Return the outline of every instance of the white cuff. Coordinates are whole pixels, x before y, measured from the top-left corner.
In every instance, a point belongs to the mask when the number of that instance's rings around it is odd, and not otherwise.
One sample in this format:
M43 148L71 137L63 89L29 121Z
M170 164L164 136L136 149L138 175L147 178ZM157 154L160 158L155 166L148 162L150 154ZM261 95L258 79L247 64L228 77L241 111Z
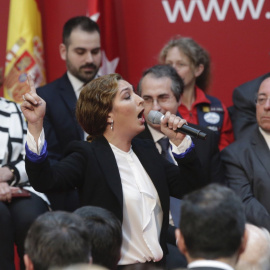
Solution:
M45 140L44 129L42 129L41 133L38 140L38 148L37 148L35 140L31 133L30 133L28 129L27 130L27 137L26 139L29 150L36 154L40 155L40 151L42 150Z
M170 143L172 147L172 152L178 155L184 153L185 153L186 150L191 146L192 142L191 137L188 135L186 135L182 142L179 146L177 146L170 141Z

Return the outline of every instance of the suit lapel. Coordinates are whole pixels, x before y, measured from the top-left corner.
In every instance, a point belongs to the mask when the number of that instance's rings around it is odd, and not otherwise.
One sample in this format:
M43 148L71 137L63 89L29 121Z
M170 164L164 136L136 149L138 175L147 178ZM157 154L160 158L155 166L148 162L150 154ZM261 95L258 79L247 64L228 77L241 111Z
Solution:
M109 144L105 138L101 136L101 138L96 139L92 142L95 146L94 148L96 155L98 161L102 171L109 186L115 195L118 199L121 206L121 209L123 209L123 197L122 186L119 171L114 154Z
M60 86L60 93L61 97L66 105L69 111L72 116L72 119L74 123L74 126L80 135L80 136L83 141L84 137L84 134L82 129L79 125L76 119L75 113L76 107L77 98L75 94L74 90L68 78L67 74L65 74L62 78L62 80Z
M254 153L255 153L258 159L264 167L266 171L269 175L270 177L270 151L266 142L264 138L260 132L258 128L254 131L254 136L252 136L252 141L251 141Z

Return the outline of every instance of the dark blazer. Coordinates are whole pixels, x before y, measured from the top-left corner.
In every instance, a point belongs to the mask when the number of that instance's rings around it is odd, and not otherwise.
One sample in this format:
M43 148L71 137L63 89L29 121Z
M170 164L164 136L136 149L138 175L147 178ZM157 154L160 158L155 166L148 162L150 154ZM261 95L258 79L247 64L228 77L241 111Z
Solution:
M26 157L26 168L30 181L36 190L45 192L49 190L71 189L77 187L79 191L81 205L92 205L102 207L111 211L122 221L123 219L123 196L120 176L117 164L112 150L105 138L103 137L94 140L92 143L83 141L77 142L72 142L67 149L67 156L62 160L51 167L48 159L41 163L32 163ZM154 144L149 140L144 140L134 139L132 142L132 148L153 182L159 196L163 212L163 220L160 238L160 243L166 254L166 238L169 220L169 195L181 198L183 195L192 190L194 185L197 181L196 168L198 163L196 159L196 153L192 151L183 159L179 159L179 168L162 157L158 152ZM187 171L192 173L185 173Z
M223 165L221 161L220 154L218 147L218 138L215 133L208 129L197 125L189 124L189 126L202 130L207 136L206 140L202 140L197 138L191 138L195 145L195 151L201 164L200 173L200 177L203 182L204 180L204 185L214 182L222 183L226 183L225 178ZM136 137L143 139L148 139L153 140L153 138L147 124L145 130Z
M269 149L265 141L258 128L255 128L251 134L243 140L237 141L225 148L221 153L222 160L224 161L226 172L226 176L229 182L229 186L240 196L244 204L247 221L258 226L262 226L270 230L270 183L270 154Z
M257 125L256 118L256 113L255 98L261 83L265 79L270 76L270 72L251 81L245 83L234 89L233 94L233 104L231 118L233 126L234 134L236 140L251 133L249 132Z
M76 140L83 140L84 137L82 128L79 125L76 119L75 115L75 111L77 99L72 86L70 82L66 73L62 77L42 87L37 89L37 93L40 97L46 101L46 114L44 120L44 126L45 136L48 143L48 155L51 160L60 160L64 155L64 150L71 141Z

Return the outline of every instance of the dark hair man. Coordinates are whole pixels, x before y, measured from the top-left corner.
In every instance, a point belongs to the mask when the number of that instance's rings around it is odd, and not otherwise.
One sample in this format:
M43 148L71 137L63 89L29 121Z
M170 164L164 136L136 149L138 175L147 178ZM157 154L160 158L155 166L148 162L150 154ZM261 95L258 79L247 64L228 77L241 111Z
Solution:
M238 261L239 256L245 249L247 239L247 235L245 229L245 217L243 207L240 199L231 189L217 184L211 184L201 189L186 195L182 201L180 228L176 230L176 237L178 241L178 246L180 250L187 258L189 269L233 269Z
M90 237L90 244L92 248L92 256L94 264L103 266L109 269L116 269L117 264L120 259L121 254L120 253L122 241L122 235L121 224L114 214L107 210L99 207L89 206L85 206L77 209L74 213L80 216L84 221L88 229Z
M55 163L62 158L64 154L64 150L68 143L74 140L84 140L87 136L77 122L75 115L75 108L82 86L96 77L101 64L101 52L100 31L98 25L88 17L84 16L80 16L69 19L63 27L63 40L59 47L61 59L66 62L67 72L60 78L36 90L38 95L46 101L46 114L44 120L44 129L48 147L48 156L51 163ZM79 204L76 192L62 192L53 195L47 194L51 202L53 210L67 210L72 211L76 209Z
M82 219L78 216L76 214L59 211L48 212L38 217L29 229L25 242L25 250L24 261L26 266L26 270L47 270L51 267L60 266L66 266L78 263L91 263L91 248L89 244L89 236L88 231Z

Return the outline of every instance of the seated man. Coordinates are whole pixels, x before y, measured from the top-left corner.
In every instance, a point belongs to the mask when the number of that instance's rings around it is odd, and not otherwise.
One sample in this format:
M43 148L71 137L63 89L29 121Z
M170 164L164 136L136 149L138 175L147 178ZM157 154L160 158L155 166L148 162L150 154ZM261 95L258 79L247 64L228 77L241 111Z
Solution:
M235 269L238 270L270 270L270 235L268 231L264 228L260 228L250 224L246 224L246 228L248 233L248 238L247 245L245 251L241 254Z
M256 108L256 113L257 123L252 132L249 132L249 136L235 142L227 147L221 152L221 156L224 162L226 176L229 182L229 186L240 196L244 204L247 221L253 224L270 230L270 186L269 182L270 168L270 157L269 153L270 143L270 100L270 78L266 78L261 84L257 95Z
M25 242L25 250L24 261L26 266L26 270L35 270L42 269L47 270L52 267L58 267L67 266L78 263L91 263L91 248L89 242L89 233L82 219L78 216L72 213L57 211L54 212L48 212L38 217L29 229Z
M229 188L216 184L211 184L199 190L195 191L185 196L182 202L180 228L176 230L176 236L179 249L186 256L188 263L188 269L200 270L209 269L216 270L220 269L233 270L241 253L245 250L247 235L245 231L245 217L242 203L238 196Z
M89 231L91 251L94 264L103 266L107 268L112 270L117 268L117 264L120 259L121 255L122 233L121 224L114 214L107 210L100 207L89 206L85 206L77 209L74 213L80 216L84 221Z
M233 126L234 134L236 140L244 137L249 134L252 129L256 126L256 109L254 101L259 88L263 80L270 76L270 73L267 73L251 81L245 83L234 89L233 94L233 102L231 118Z

